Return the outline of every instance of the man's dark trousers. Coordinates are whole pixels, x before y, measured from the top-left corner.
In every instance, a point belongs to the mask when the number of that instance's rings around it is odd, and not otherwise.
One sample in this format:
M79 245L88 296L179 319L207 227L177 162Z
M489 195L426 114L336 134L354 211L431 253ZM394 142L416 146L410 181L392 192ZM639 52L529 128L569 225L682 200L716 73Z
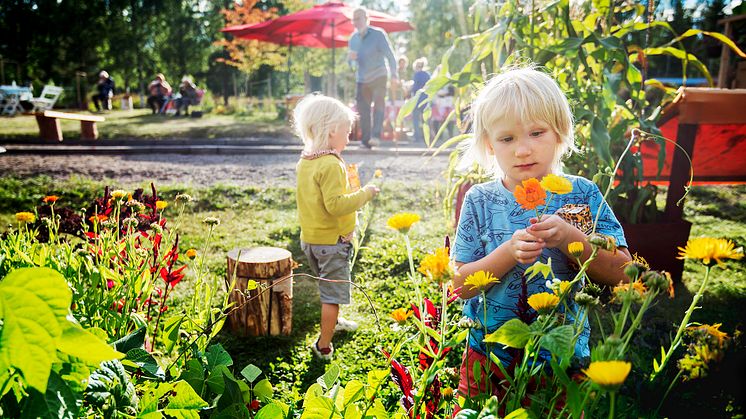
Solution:
M385 108L385 98L387 82L387 77L383 76L366 83L357 83L357 110L360 116L360 125L362 133L361 141L367 147L371 137L371 102L374 106L374 110L372 132L373 137L380 138L382 130Z

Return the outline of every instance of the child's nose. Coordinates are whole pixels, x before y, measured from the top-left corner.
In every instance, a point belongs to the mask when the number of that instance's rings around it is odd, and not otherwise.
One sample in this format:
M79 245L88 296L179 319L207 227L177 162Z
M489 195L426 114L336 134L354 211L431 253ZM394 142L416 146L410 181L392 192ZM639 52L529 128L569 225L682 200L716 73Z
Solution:
M530 143L520 140L517 143L515 151L516 156L527 156L531 154L531 148Z

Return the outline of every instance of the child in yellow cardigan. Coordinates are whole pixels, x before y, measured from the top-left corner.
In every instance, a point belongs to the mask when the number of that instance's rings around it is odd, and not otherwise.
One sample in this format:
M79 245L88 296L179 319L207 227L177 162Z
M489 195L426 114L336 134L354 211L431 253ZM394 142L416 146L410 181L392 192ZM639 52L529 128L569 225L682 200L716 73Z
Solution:
M356 222L356 211L373 198L380 191L375 185L368 185L354 192L349 185L345 164L340 155L346 147L355 113L338 100L321 95L310 95L299 102L294 111L294 124L298 135L304 143L304 149L297 165L297 188L296 197L301 234L301 246L314 273L325 280L319 281L321 308L320 336L312 347L315 356L329 361L333 354L332 338L335 331L353 331L358 328L356 323L339 317L339 304L350 304L351 288L350 258L352 246L351 242Z

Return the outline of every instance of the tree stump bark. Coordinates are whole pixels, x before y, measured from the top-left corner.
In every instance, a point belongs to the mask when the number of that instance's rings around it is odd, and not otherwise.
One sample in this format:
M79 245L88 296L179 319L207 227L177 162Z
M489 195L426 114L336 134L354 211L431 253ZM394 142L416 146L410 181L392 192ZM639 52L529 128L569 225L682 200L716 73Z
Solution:
M285 249L270 247L259 247L255 248L237 248L230 251L227 257L227 273L226 282L230 287L235 274L235 282L228 300L234 303L229 319L229 327L232 333L243 336L289 335L292 330L292 270L294 265L291 253ZM249 280L257 281L258 288L246 291Z

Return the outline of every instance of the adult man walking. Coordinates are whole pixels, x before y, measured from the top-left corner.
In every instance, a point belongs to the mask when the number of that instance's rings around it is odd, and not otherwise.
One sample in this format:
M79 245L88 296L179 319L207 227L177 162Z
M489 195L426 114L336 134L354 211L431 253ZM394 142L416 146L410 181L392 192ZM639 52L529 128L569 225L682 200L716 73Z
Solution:
M378 145L382 131L385 107L385 97L387 85L387 74L391 74L392 82L398 81L397 64L390 43L386 34L383 30L368 26L369 22L366 9L358 7L353 14L353 23L356 29L349 41L349 59L357 63L356 79L357 87L356 100L362 134L362 144L368 148ZM373 124L371 134L371 102L374 106ZM388 69L385 65L388 61Z

